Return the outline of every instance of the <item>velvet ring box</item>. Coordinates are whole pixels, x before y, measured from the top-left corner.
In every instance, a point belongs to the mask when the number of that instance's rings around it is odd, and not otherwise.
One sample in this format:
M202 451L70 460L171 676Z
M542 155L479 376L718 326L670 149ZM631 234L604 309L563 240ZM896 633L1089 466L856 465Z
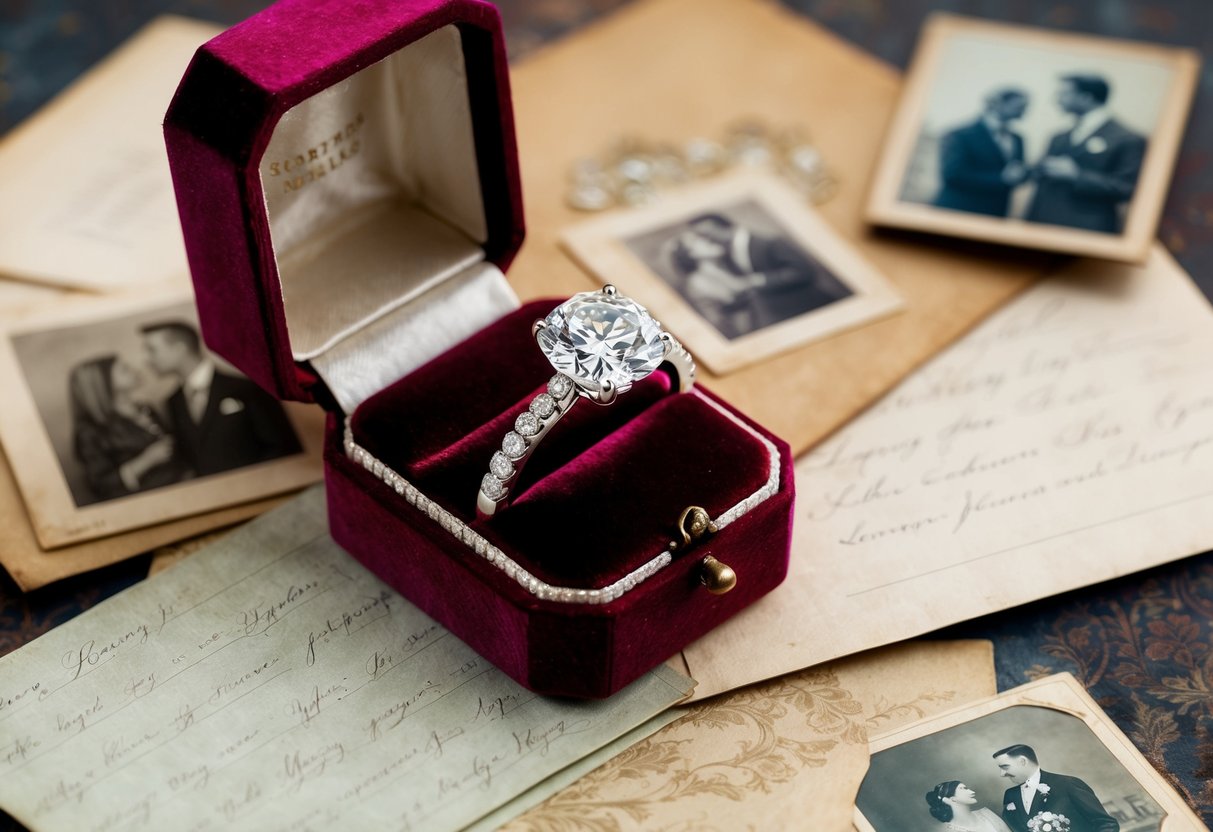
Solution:
M610 695L779 584L786 573L794 493L788 446L702 388L678 394L660 370L605 408L582 402L554 429L530 462L510 508L489 521L475 519L478 482L507 430L553 373L531 336L530 323L554 307L555 299L519 306L504 274L523 239L522 208L505 51L497 11L480 0L283 0L199 48L166 115L165 134L203 331L209 346L282 398L316 402L329 409L325 458L330 527L334 538L360 561L520 683L540 693L592 698ZM707 539L670 551L681 513L691 505L702 506L719 526ZM713 595L700 579L708 555L736 570L736 589Z

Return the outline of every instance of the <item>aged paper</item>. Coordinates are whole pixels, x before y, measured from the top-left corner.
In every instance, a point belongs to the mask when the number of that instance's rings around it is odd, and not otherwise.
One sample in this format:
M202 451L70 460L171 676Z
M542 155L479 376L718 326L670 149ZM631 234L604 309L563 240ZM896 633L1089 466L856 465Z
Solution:
M839 181L838 193L815 210L876 271L886 275L906 304L904 311L729 373L700 372L701 382L790 443L794 453L802 453L850 419L916 367L1042 275L1052 259L967 244L931 245L908 237L878 233L862 218L868 180L882 151L884 132L900 95L901 81L895 70L772 0L652 0L637 2L523 60L511 74L529 232L526 243L508 274L523 300L570 295L602 284L560 248L562 233L587 217L564 204L571 165L599 154L630 134L679 146L696 137L716 137L738 119L757 119L776 129L803 127Z
M280 505L287 497L273 497L165 523L161 523L83 543L69 545L48 552L39 545L7 459L0 452L0 563L21 590L27 592L66 578L110 565L174 542L181 541L214 529L228 527L258 515Z
M870 652L741 690L682 711L681 719L631 747L504 828L509 832L542 832L546 830L626 830L630 829L761 830L802 828L810 816L812 829L833 830L848 828L857 790L867 768L867 736L992 695L996 691L992 647L988 642L915 642Z
M1020 793L996 766L992 753L1018 742L1032 747L1041 771L1029 818L1048 813L1065 815L1074 830L1096 829L1097 819L1127 832L1194 832L1207 829L1184 800L1069 673L1050 676L983 700L962 705L909 724L885 726L871 737L871 764L856 800L855 826L863 832L900 832L908 828L943 828L929 818L923 795L943 779L959 779L976 794L976 807L1013 819L1020 828L1027 819L1017 804ZM1081 780L1099 803L1083 805L1070 797L1072 777Z
M1180 267L1158 246L1144 268L1084 260L1031 290L918 372L865 414L796 463L797 506L790 576L782 587L684 651L691 674L700 682L696 697L713 693L1207 550L1213 539L1213 309Z
M161 575L135 586L0 660L0 806L33 830L386 828L439 830L459 828L682 699L693 683L662 666L608 700L584 703L538 697L515 684L356 563L327 537L323 490L316 488Z
M114 290L168 280L180 283L188 272L160 125L171 97L195 48L220 31L215 25L170 16L157 19L0 142L0 181L4 182L4 198L0 203L0 275L62 286L98 290Z

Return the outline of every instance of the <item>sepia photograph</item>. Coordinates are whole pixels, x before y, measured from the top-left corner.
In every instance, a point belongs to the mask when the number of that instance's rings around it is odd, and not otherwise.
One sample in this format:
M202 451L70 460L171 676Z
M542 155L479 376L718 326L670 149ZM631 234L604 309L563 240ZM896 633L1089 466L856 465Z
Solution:
M893 286L867 263L787 185L770 176L749 173L687 189L649 206L589 222L567 233L564 241L569 251L602 281L613 283L646 306L713 372L723 374L804 343L819 340L895 312L902 304Z
M320 420L306 408L288 407L206 349L201 339L193 303L188 299L147 303L118 302L78 308L9 331L0 350L0 375L11 395L0 435L42 546L50 548L269 496L316 482L322 476L318 455Z
M1154 237L1196 81L1199 58L1191 51L1033 29L938 15L925 27L875 181L868 214L876 224L975 238L1019 246L1140 262Z
M1193 828L1194 816L1071 675L1051 676L964 708L916 723L872 741L870 766L856 798L857 826L864 832L952 832L1154 832Z

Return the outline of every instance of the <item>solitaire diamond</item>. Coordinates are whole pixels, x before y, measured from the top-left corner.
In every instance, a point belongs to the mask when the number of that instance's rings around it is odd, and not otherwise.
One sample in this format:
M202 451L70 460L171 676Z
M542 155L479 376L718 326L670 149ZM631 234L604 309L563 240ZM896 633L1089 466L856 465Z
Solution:
M631 299L605 291L579 293L551 312L536 337L540 348L556 370L575 379L582 388L594 391L601 390L604 382L609 382L621 391L653 372L666 357L666 343L661 339L662 329L644 308Z

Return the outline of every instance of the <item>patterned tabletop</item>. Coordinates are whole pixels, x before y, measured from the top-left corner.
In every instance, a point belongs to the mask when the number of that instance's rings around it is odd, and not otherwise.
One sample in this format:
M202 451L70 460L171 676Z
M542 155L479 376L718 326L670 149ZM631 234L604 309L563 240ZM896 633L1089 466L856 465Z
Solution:
M1007 688L1051 672L1072 671L1157 768L1213 823L1213 553L953 628L940 636L989 638L994 640L1000 688ZM1097 34L1184 45L1213 56L1213 5L1206 0L1022 0L1012 4L1002 0L785 0L786 4L898 67L906 66L919 26L929 11L941 10ZM252 0L130 0L116 4L83 0L0 0L0 134L7 132L152 17L169 12L231 24L267 4ZM1159 236L1212 299L1213 279L1213 71L1213 62L1205 65ZM147 556L24 595L0 572L0 656L146 576ZM625 0L500 0L513 60L625 4ZM0 812L0 832L22 828Z

